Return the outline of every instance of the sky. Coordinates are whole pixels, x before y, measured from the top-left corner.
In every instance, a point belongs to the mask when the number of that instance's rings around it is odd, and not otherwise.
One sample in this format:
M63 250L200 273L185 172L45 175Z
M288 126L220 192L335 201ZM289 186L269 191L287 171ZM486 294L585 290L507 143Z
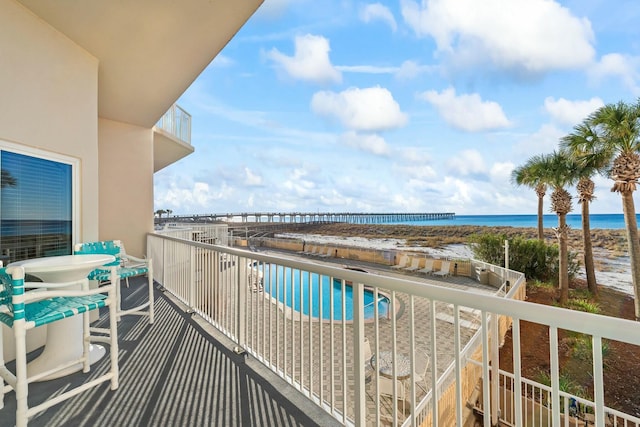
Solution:
M533 156L554 152L560 140L593 111L606 104L637 101L640 94L640 3L635 0L479 0L408 0L373 2L333 0L266 0L176 103L192 115L192 143L196 152L154 174L154 209L172 210L173 214L200 214L254 212L452 212L459 215L536 214L537 198L533 189L513 185L510 173ZM591 213L622 213L620 194L609 192L613 182L605 177L595 177L596 199L591 205ZM550 213L550 190L545 198L545 213ZM580 205L574 200L572 213L580 213Z

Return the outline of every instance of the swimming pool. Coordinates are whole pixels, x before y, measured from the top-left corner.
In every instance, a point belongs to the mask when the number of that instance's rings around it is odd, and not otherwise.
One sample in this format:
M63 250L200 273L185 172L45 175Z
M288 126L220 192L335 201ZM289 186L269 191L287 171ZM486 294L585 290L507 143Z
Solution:
M330 277L277 265L267 264L254 267L263 273L263 290L273 298L308 317L311 308L311 317L318 318L320 314L323 320L331 320L331 293L333 293L333 320L343 320L343 288L341 279L334 279L332 284ZM346 282L344 286L345 310L344 320L353 321L353 287ZM373 291L365 289L364 294L364 319L373 319L375 315L375 307ZM389 308L389 299L378 293L378 317L387 317ZM322 308L319 303L319 291L322 291ZM311 307L308 307L311 294Z

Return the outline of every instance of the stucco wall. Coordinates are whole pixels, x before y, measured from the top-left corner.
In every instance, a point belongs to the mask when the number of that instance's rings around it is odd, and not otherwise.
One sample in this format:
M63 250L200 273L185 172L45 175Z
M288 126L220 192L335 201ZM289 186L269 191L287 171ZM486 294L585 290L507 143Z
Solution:
M80 160L78 171L81 184L79 190L78 211L79 217L76 241L95 239L98 235L98 188L97 83L98 61L63 35L37 18L28 10L11 0L0 0L0 141L8 141L13 148L17 147L29 151L36 149L43 154L62 155ZM28 352L44 344L46 327L41 327L29 332L27 340ZM4 330L4 356L7 361L13 359L15 353L10 331Z
M94 239L98 236L97 121L97 83L98 61L63 35L37 18L28 10L11 0L0 0L0 138L14 143L80 159L80 199L79 203L80 227L76 241Z
M100 227L99 234L101 240L116 239L123 241L128 253L140 257L146 254L146 233L153 230L153 130L104 119L99 119L99 171L100 191L99 195L100 217Z

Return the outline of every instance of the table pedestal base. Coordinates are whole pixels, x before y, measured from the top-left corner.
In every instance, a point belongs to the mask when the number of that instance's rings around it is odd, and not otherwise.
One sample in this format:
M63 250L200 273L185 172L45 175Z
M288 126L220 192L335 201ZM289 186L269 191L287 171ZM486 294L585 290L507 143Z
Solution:
M51 369L82 357L83 348L82 341L77 339L78 336L82 337L83 323L82 315L78 315L73 317L61 320L52 324L48 325L47 337L45 347L41 354L27 365L27 372L29 377L51 370ZM42 381L54 379L82 370L82 363L78 363L62 370L51 374L37 380ZM94 363L104 356L106 350L102 345L90 344L90 363Z

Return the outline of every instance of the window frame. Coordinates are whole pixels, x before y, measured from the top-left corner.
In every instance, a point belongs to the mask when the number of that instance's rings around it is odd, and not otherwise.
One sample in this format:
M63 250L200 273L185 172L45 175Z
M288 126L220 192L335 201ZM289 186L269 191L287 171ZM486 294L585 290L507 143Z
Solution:
M79 178L80 162L79 158L37 148L15 143L0 139L0 152L4 151L27 156L60 163L71 166L71 242L72 248L78 241L78 236L80 236L80 183Z

